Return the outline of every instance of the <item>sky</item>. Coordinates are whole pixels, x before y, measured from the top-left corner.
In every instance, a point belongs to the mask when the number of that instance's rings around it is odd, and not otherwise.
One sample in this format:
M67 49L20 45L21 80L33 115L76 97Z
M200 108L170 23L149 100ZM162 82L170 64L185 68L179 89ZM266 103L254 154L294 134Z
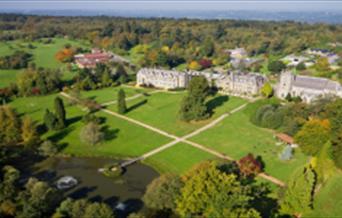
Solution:
M313 0L303 0L299 1L293 0L280 0L276 1L268 0L216 0L212 1L198 0L150 0L148 1L140 0L64 0L0 0L0 10L10 12L14 10L83 10L146 10L243 10L266 11L342 11L342 0L338 1L322 0L323 1Z

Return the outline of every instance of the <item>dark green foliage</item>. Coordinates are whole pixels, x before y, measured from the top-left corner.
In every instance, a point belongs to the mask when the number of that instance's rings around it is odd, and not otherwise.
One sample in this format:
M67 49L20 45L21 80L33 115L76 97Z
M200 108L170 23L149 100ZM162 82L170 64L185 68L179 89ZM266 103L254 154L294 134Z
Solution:
M192 78L192 79L189 84L188 91L188 95L184 97L182 101L180 110L179 112L181 121L182 120L188 122L192 120L200 120L204 119L208 117L208 110L205 101L207 97L210 93L210 88L208 82L205 77L199 76Z
M31 58L31 54L21 51L17 51L13 54L8 56L4 56L0 57L0 69L19 69L26 68Z
M117 99L118 103L117 101L118 109L118 113L123 114L127 111L127 109L125 97L125 93L121 88L118 93L118 101Z
M266 128L270 128L275 129L279 128L282 125L283 121L283 116L282 111L280 111L276 105L265 105L261 107L260 107L251 118L252 123L259 126Z
M58 128L58 120L54 113L50 112L47 108L44 116L44 123L46 127L50 130L54 130Z
M180 189L182 188L183 184L180 177L175 175L166 174L162 175L151 182L147 188L143 200L146 206L150 208L161 210L169 209L174 211L176 208L176 200L180 194Z
M57 117L58 123L58 127L61 129L65 127L66 125L66 112L64 106L63 100L59 97L56 97L54 101L55 107L56 119Z
M101 124L102 120L99 116L98 118L94 113L88 113L82 117L82 122L87 123L85 124L92 122L99 124Z
M279 73L286 68L286 65L281 61L273 61L271 62L270 62L268 66L268 70L272 72L273 74L277 74Z
M92 203L84 199L74 200L69 198L65 200L64 200L57 209L53 217L66 218L73 218L90 217L97 218L95 217L104 218L113 218L115 217L111 208L107 205L103 203Z

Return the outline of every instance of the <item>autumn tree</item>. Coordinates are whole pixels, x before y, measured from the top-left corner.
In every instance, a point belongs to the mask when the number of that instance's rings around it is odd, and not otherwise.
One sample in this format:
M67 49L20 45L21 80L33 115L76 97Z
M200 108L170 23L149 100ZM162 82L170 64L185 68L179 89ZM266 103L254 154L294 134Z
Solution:
M123 114L127 111L127 109L125 97L125 93L121 88L118 93L118 98L117 102L118 108L118 113Z
M36 145L40 143L40 139L39 135L37 131L37 127L36 123L30 118L31 117L25 116L22 122L21 133L21 137L24 145L28 147L31 147Z
M2 170L1 176L0 189L0 216L7 217L5 216L13 217L15 216L16 210L16 205L15 205L17 189L16 184L17 183L19 178L20 178L20 173L18 170L11 166L5 166Z
M206 98L209 94L210 88L208 82L205 77L201 76L197 76L197 77L192 78L189 84L188 88L188 92L187 96L184 97L181 103L180 112L179 110L180 119L184 121L188 122L192 120L196 120L196 121L204 119L208 117L208 111L207 106L205 103Z
M104 138L104 134L101 129L101 128L98 124L93 122L90 122L83 127L80 134L80 138L83 143L91 145L95 145L101 142Z
M311 210L313 205L313 196L316 180L314 171L310 167L306 167L303 169L301 169L295 173L295 175L289 180L285 195L281 203L281 212L285 214L293 215L299 218L302 214Z
M14 144L18 143L21 139L20 135L21 131L20 127L21 123L20 119L18 115L11 107L7 106L0 106L0 145L5 145Z
M250 153L244 157L241 158L238 162L238 164L241 174L245 176L251 176L259 174L261 171L262 173L262 165L256 158L255 159L253 154Z
M296 143L298 143L301 149L305 154L310 155L316 155L320 150L325 143L329 140L330 136L330 124L329 120L321 120L316 118L313 118L309 119L295 136L294 138Z
M148 186L144 196L143 199L144 202L147 207L162 210L166 209L175 210L176 206L176 200L180 194L180 190L183 185L183 183L179 177L175 175L165 174L166 175L162 175L151 182Z

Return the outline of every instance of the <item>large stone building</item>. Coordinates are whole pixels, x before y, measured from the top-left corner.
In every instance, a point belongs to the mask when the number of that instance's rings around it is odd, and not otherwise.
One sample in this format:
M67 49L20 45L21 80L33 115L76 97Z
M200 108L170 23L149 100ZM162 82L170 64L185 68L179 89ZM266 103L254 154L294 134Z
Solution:
M295 75L288 71L284 71L281 75L279 83L277 87L277 96L282 99L286 98L289 94L292 97L299 97L305 102L309 103L316 99L321 97L332 96L337 96L342 97L342 86L338 82L323 78L304 76Z
M151 86L159 88L169 89L186 88L190 80L195 76L203 75L208 81L210 85L213 84L223 93L228 94L248 97L259 94L260 89L266 81L266 77L260 74L254 73L229 72L224 74L218 73L201 72L195 71L182 72L171 70L154 69L146 68L142 68L137 74L137 85L142 86Z

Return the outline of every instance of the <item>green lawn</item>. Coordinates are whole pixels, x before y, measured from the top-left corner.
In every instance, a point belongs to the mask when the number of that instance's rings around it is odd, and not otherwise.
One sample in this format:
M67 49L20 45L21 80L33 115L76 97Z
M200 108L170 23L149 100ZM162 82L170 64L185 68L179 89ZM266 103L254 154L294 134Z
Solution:
M337 172L334 176L329 179L327 183L323 186L321 188L317 194L315 195L314 202L314 209L313 211L309 213L304 215L303 217L341 217L342 211L342 177L342 173L341 172Z
M117 100L118 92L121 89L123 89L125 93L126 97L128 97L142 93L147 92L149 92L149 90L145 90L130 88L123 87L119 86L120 87L112 87L96 90L87 91L83 91L81 94L82 97L91 98L95 100L99 103L104 103Z
M210 105L215 105L213 116L209 119L204 121L199 122L189 123L183 122L178 119L178 113L181 101L185 94L185 92L181 92L176 94L168 93L158 93L152 94L148 97L134 100L127 103L128 107L131 107L131 111L129 111L126 115L134 119L141 121L150 125L161 129L165 131L176 135L181 136L185 135L207 124L220 115L233 109L246 102L245 100L239 98L233 97L227 97L218 95L211 99L209 99ZM108 108L116 112L116 106L114 105ZM145 99L147 102L143 103Z
M0 88L6 87L12 83L15 83L17 75L17 74L21 72L21 70L0 70Z
M47 108L51 110L53 109L54 105L54 100L57 95L58 94L51 94L53 95L28 97L15 99L11 102L10 101L10 106L16 109L16 111L22 115L27 115L34 119L34 120L42 122L45 111ZM65 100L65 104L67 103Z
M260 155L265 164L265 172L284 181L286 181L293 171L307 162L307 158L301 153L299 149L295 149L295 154L293 159L287 162L279 160L279 153L283 150L283 146L275 146L276 142L271 131L257 127L250 123L248 115L242 111L240 111L228 117L222 122L218 124L214 127L190 139L194 141L207 146L230 156L235 159L239 159L249 153L253 153L256 157Z
M52 43L46 44L36 41L30 43L19 40L8 42L0 42L0 56L9 55L13 53L17 50L22 50L31 53L33 56L33 62L39 67L49 68L56 69L64 65L64 64L59 62L55 59L55 55L59 50L63 48L65 44L69 44L73 46L80 47L89 47L86 43L79 41L61 38L53 38ZM35 47L32 49L28 48L29 43Z
M83 112L79 107L73 106L67 108L67 116L71 124L65 129L59 132L50 133L46 136L52 140L58 141L58 143L67 145L66 146L62 153L80 156L94 156L117 157L129 157L138 156L172 140L151 131L135 125L123 120L107 114L103 112L98 112L97 116L105 118L105 122L103 126L106 137L103 143L93 146L87 145L81 142L80 137L81 128L85 125L81 120Z
M164 172L171 173L169 172L180 174L188 170L195 165L203 161L212 159L216 159L216 157L210 154L193 147L190 145L182 143L178 143L172 147L165 150L155 155L148 158L144 161L147 164L152 166L157 169L161 173L166 173Z

